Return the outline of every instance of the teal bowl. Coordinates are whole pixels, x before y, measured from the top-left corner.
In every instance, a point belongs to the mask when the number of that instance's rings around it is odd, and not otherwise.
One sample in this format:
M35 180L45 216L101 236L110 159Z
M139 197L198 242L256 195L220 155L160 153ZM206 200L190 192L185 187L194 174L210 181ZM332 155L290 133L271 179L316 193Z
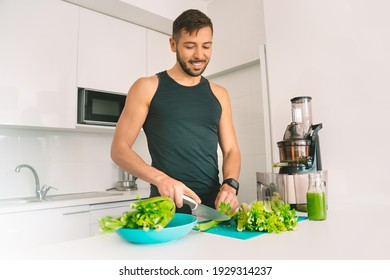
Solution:
M171 220L167 226L160 230L156 230L152 229L148 231L144 231L143 229L139 229L121 228L116 231L119 236L128 241L133 243L146 244L153 244L169 242L175 240L179 239L183 237L189 233L193 228L197 222L197 218L189 214L176 213L172 220Z

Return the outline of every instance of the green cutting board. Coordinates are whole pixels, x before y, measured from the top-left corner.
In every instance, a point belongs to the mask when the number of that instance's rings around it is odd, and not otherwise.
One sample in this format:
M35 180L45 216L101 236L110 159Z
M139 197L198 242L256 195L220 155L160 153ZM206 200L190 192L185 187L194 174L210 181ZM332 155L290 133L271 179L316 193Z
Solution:
M267 232L255 231L243 231L239 232L236 228L236 224L234 220L228 220L230 221L220 223L217 227L215 227L203 232L206 233L215 234L228 237L246 240L260 235L267 234ZM307 219L307 217L302 216L298 216L298 222L302 221Z

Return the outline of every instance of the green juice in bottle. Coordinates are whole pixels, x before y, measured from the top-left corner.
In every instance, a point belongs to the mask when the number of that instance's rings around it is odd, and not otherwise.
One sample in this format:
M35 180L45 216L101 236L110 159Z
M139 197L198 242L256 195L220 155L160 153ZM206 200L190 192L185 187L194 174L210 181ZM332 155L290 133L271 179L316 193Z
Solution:
M326 196L325 191L323 185L323 181L320 173L316 172L309 175L309 186L308 190L306 194L307 202L307 211L309 220L315 220L317 221L326 220L327 216L327 209Z
M327 215L326 210L326 205L325 192L308 192L307 195L307 208L308 218L311 220L325 220Z

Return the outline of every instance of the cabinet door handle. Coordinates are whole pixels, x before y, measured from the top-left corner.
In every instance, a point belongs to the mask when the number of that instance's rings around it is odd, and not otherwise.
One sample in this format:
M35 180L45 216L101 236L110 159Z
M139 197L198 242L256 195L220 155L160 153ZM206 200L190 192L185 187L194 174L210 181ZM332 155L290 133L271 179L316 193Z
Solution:
M63 213L63 215L72 215L77 214L88 213L91 211L87 210L83 210L83 211L68 212Z

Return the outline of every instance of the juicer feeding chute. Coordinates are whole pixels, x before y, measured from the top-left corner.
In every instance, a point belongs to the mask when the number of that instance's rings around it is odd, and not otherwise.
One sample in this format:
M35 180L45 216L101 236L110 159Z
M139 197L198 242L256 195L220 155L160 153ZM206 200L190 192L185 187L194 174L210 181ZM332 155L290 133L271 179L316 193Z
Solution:
M301 97L296 97L291 99L291 106L292 122L288 125L284 135L283 140L294 139L303 139L308 137L311 131L312 123L311 97L307 96L303 96Z

